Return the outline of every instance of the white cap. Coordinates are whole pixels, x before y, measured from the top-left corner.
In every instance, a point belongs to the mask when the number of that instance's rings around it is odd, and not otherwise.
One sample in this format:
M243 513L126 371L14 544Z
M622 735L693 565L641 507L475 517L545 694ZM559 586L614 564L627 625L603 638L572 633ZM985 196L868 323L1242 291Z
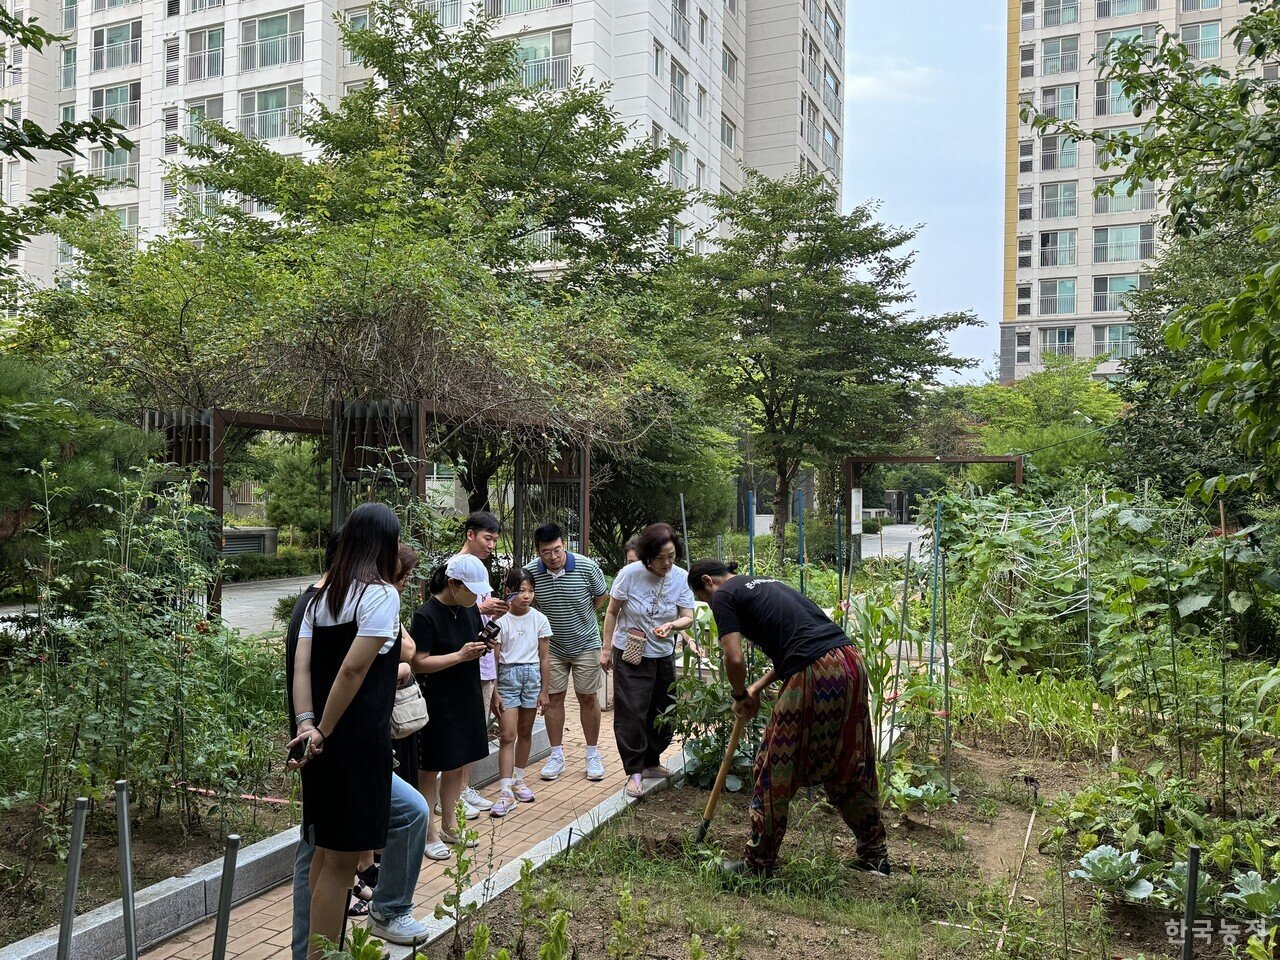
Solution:
M486 596L492 592L487 569L479 559L471 554L459 553L448 559L445 572L448 578L461 581L467 589L478 597Z

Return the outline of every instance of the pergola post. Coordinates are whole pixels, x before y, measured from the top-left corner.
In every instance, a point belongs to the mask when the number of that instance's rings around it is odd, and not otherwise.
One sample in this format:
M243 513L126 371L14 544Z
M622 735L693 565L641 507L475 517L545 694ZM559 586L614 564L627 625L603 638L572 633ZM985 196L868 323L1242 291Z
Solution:
M225 546L224 528L225 488L225 447L226 421L222 410L214 408L210 413L210 505L216 525L215 546L220 557ZM220 617L223 583L220 568L212 585L209 598L209 612Z
M581 528L581 548L583 555L590 556L590 478L591 460L590 443L583 443L580 448L581 467L580 472L580 487L579 512Z

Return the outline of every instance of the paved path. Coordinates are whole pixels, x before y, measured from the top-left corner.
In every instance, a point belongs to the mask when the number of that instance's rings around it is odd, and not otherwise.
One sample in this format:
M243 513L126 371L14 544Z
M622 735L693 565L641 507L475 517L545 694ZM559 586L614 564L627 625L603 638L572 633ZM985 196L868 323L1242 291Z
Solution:
M470 824L480 835L472 884L476 883L570 824L624 787L625 777L612 736L612 712L605 713L600 748L606 769L606 779L595 784L584 777L584 742L572 707L565 732L566 774L553 784L536 780L541 763L530 765L537 802L520 805L515 813L499 820L484 814ZM227 960L288 960L291 935L292 903L291 884L287 882L232 909L227 952ZM210 919L143 953L142 960L206 960L212 954L214 921ZM443 871L449 862L424 861L417 889L416 917L429 918L451 884ZM496 784L480 791L492 799L497 793ZM676 747L667 756L679 755Z
M285 579L228 584L223 587L222 610L223 618L228 625L249 633L258 633L270 630L274 627L274 608L280 597L297 595L316 579L315 575Z
M862 535L862 559L882 556L889 557L901 557L905 555L907 544L912 543L913 556L918 554L922 540L929 532L928 528L911 524L894 524L883 528L881 533Z

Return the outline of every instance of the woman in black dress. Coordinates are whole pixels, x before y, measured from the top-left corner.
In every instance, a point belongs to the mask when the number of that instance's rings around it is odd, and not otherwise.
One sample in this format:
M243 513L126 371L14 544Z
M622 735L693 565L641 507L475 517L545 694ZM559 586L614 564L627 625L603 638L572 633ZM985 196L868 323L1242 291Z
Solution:
M389 725L394 699L400 633L399 596L394 586L400 525L394 513L382 504L361 504L348 519L323 586L305 609L294 656L293 697L298 733L291 745L290 767L302 769L303 829L312 836L316 847L310 874L310 934L339 944L352 876L362 852L385 847L390 815L392 756ZM313 948L308 957L318 958L320 951Z
M442 824L433 819L428 829L426 855L433 859L447 859L451 853L445 844L458 842L452 834L454 811L466 785L466 766L488 755L489 748L478 659L490 648L478 638L483 623L476 607L478 596L489 591L487 570L476 557L460 553L434 572L428 588L431 595L416 614L409 632L417 649L412 666L421 679L430 719L419 735L419 788L431 806L438 776Z

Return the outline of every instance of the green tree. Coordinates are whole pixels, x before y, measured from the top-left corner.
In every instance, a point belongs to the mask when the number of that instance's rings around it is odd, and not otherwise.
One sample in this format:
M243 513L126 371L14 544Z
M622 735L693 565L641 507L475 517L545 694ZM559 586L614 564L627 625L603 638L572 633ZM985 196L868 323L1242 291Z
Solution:
M268 523L281 528L293 528L312 545L321 546L330 522L330 466L327 457L321 454L314 442L305 441L283 444L274 452L272 472L265 485L267 495L266 516Z
M66 171L50 187L33 190L24 203L14 203L11 198L0 198L0 291L7 287L10 294L16 277L9 263L10 255L35 235L44 231L50 217L90 211L98 206L96 191L99 179ZM30 119L14 120L6 114L0 118L0 158L33 162L48 153L66 157L81 156L85 144L110 149L129 149L133 144L121 135L119 124L97 120L65 121L48 131ZM37 52L62 38L40 27L35 19L23 20L0 8L0 34L16 46Z
M1170 349L1182 351L1192 344L1202 344L1210 356L1204 364L1192 364L1174 388L1194 397L1199 413L1225 412L1233 422L1241 449L1256 466L1250 473L1213 478L1203 489L1207 497L1256 475L1274 486L1280 475L1280 358L1274 349L1280 330L1280 266L1270 242L1279 228L1274 216L1280 170L1280 85L1266 78L1262 67L1280 51L1280 8L1275 3L1257 4L1222 41L1245 51L1233 73L1215 63L1194 58L1175 35L1164 33L1155 46L1134 40L1108 50L1103 78L1116 84L1131 102L1140 129L1126 132L1091 131L1043 114L1034 118L1036 129L1094 141L1103 167L1117 174L1117 183L1101 189L1130 193L1140 185L1154 183L1170 205L1166 224L1174 234L1194 236L1226 218L1264 213L1255 235L1267 254L1213 303L1189 303L1164 320L1163 332Z
M827 463L856 450L871 450L901 435L900 420L919 403L919 386L967 364L949 354L944 335L974 319L967 313L916 318L906 309L912 298L905 279L913 257L901 249L915 233L874 222L871 207L861 205L845 216L838 212L838 196L825 179L797 174L776 181L752 173L739 193L708 198L727 234L716 252L690 260L681 283L692 369L701 369L724 404L746 423L754 454L774 475L774 535L782 545L795 475L805 463Z

